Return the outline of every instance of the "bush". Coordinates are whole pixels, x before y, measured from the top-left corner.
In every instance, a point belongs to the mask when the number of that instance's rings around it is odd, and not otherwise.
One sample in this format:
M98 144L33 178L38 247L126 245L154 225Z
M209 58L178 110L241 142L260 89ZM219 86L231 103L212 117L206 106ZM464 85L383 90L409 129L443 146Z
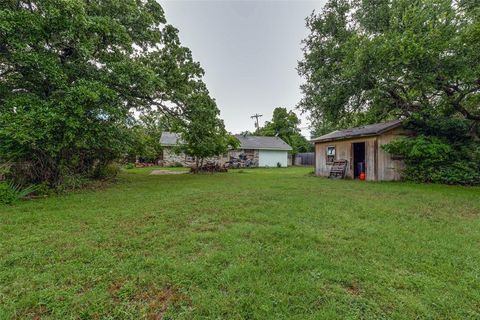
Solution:
M464 162L455 162L450 165L438 168L439 169L432 173L431 178L433 182L436 182L448 184L474 185L480 184L480 172L469 164Z
M0 163L0 181L2 181L4 180L6 175L9 174L11 166L11 164L9 163Z
M36 185L36 187L35 194L39 196L47 196L53 194L55 190L50 187L47 182L43 182L41 183Z
M7 182L0 182L0 203L5 204L10 204L17 200L17 198L15 193Z
M11 204L27 196L36 191L36 186L31 186L23 188L10 182L2 181L0 184L0 204Z
M82 175L63 175L62 179L55 189L56 192L61 193L65 192L78 190L83 188L92 182L86 177Z
M282 166L283 165L279 162L277 162L277 168L281 168Z
M453 143L443 138L420 135L416 137L399 139L381 147L391 154L401 156L405 159L406 168L403 173L403 179L418 182L426 182L450 184L471 185L476 185L480 184L480 158L477 145L473 142L469 143Z
M119 164L115 163L112 162L105 165L98 165L94 173L94 178L98 179L107 180L115 178L120 172L121 168Z
M129 163L124 167L128 170L133 169L135 168L135 164L133 163Z

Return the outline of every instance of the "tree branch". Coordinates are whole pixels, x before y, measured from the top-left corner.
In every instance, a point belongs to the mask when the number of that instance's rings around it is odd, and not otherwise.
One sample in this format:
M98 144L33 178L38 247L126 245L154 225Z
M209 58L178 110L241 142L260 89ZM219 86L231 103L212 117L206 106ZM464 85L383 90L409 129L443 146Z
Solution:
M393 89L389 89L387 92L389 96L393 99L396 106L405 111L406 111L406 115L411 112L417 112L422 108L421 103L415 102L409 102L407 101Z
M470 90L463 91L456 85L450 85L444 84L442 87L443 92L447 95L454 109L460 113L467 119L475 121L480 121L480 115L473 114L465 108L462 104L462 102L468 94L470 94L480 90L480 87L475 87L468 89ZM455 97L455 93L459 93L457 97Z

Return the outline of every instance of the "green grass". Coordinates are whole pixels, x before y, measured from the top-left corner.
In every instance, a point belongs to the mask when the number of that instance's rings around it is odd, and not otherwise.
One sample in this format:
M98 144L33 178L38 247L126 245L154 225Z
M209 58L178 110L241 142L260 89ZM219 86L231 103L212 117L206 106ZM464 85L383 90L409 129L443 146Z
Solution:
M136 319L140 318L213 319L480 319L480 189L434 185L421 185L402 183L373 183L353 181L336 181L308 176L309 168L243 170L220 174L149 176L151 168L126 170L115 184L103 190L81 192L42 200L24 202L0 208L0 319L20 318L65 319Z

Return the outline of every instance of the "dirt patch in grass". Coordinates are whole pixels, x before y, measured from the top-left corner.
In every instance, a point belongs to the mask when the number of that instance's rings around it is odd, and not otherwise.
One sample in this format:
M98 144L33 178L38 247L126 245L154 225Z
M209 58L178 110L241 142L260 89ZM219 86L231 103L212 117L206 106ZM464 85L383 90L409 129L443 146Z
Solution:
M177 292L175 289L169 287L161 289L152 287L154 288L148 288L140 292L135 295L135 300L140 301L147 306L147 319L156 320L164 319L163 318L169 306L177 303L185 299L185 297Z
M352 296L360 296L362 293L362 291L360 287L356 284L352 284L348 286L344 289Z
M118 282L114 282L109 288L108 291L113 298L117 298L119 292L122 288L124 286L124 282L122 281L116 281Z
M132 305L138 310L142 310L143 315L145 319L154 320L158 320L163 319L169 307L189 300L187 296L179 292L176 288L169 286L159 288L154 285L143 286L126 295L121 293L123 290L130 291L129 285L122 281L117 281L110 286L108 290L115 304L119 303L122 301Z
M16 319L26 319L39 320L46 316L50 314L50 312L48 308L44 305L40 305L38 306L32 307L24 310L24 311L20 313Z

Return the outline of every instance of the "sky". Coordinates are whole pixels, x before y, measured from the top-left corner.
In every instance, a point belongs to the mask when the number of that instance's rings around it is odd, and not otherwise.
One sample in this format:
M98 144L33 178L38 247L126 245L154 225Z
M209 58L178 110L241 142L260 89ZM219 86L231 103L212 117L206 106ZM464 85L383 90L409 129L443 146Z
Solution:
M285 107L290 110L294 109L301 98L300 85L303 81L296 71L297 61L302 59L301 42L308 33L304 19L315 10L320 10L325 1L302 1L298 0L282 1L254 1L160 0L168 22L179 29L179 36L183 45L191 49L194 59L200 62L205 71L204 79L212 97L216 100L227 130L233 133L255 130L254 119L249 118L256 113L264 115L259 119L260 125L271 118L274 107ZM300 115L300 110L294 110L302 119L302 133L309 138L307 115Z

